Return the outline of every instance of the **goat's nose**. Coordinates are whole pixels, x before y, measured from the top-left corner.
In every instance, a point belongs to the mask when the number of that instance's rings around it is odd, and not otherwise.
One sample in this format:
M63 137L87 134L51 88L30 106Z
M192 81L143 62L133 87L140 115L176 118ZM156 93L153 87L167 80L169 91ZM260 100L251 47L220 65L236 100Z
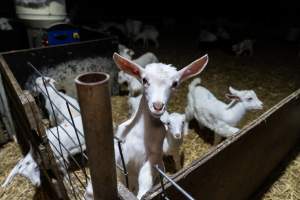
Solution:
M163 109L164 105L162 102L155 102L154 101L153 106L156 111L161 111Z
M180 138L180 133L176 133L178 134L175 134L175 138L178 139Z

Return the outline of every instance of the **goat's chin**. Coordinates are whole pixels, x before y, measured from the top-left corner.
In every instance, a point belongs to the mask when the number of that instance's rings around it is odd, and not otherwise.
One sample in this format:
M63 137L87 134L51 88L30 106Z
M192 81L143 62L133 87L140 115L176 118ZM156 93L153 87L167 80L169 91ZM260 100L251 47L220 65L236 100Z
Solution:
M153 111L153 113L151 110L151 115L156 118L160 118L164 113L166 111L163 110L158 112L157 111Z
M161 111L156 111L151 109L150 111L151 115L155 118L159 118L164 114L165 110L164 109Z

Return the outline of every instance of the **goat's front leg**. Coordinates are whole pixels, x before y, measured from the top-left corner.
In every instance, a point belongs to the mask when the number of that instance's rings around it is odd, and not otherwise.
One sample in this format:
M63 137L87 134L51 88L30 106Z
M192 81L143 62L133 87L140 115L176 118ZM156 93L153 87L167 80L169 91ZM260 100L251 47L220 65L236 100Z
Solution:
M144 164L140 170L138 178L138 182L139 188L137 196L138 199L142 199L141 198L146 192L150 190L153 185L154 181L153 176L153 169L151 164L148 159L148 161L144 163Z
M179 150L177 151L173 154L173 157L175 164L176 171L178 171L182 168L181 161L180 151Z
M226 138L236 134L239 130L238 128L234 127L233 127L222 121L216 120L215 122L215 126L213 128L214 131L218 134L223 137L227 137Z

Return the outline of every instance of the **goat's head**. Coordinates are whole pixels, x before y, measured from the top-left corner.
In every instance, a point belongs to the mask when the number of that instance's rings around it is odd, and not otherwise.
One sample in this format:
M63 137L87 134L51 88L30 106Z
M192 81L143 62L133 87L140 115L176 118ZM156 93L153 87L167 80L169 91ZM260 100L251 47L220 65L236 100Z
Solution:
M32 156L32 148L31 146L30 150L25 157L20 160L15 166L10 173L3 184L2 183L2 187L5 187L10 184L15 176L19 174L20 175L26 177L34 186L39 187L41 183L40 176L40 171L38 166Z
M259 100L256 94L253 90L237 90L231 87L229 87L230 94L225 95L228 96L226 97L232 100L236 100L240 102L244 105L247 110L255 110L262 109L263 107L263 102Z
M160 118L161 120L164 124L168 132L172 134L172 136L176 139L181 139L186 131L184 130L185 126L185 116L184 114L174 113L168 114L170 113L166 112Z
M120 55L126 58L131 60L133 55L136 53L131 49L127 48L125 45L119 44L118 47L118 51Z
M47 88L48 85L52 85L54 87L56 86L54 85L56 81L53 79L49 77L38 77L37 79L36 77L35 84L35 85L33 89L33 92L38 93L40 93L42 89L43 91L46 85Z
M118 76L118 84L122 85L123 84L127 83L127 85L129 80L128 79L128 75L122 71L119 71Z
M146 66L145 69L133 62L121 56L114 52L113 58L117 66L122 70L138 79L142 83L149 110L154 117L160 117L164 112L170 96L171 92L175 90L180 84L182 82L188 79L201 73L207 64L208 60L208 56L206 55L196 60L187 66L182 69L177 71L175 67L168 65L160 63L153 63Z

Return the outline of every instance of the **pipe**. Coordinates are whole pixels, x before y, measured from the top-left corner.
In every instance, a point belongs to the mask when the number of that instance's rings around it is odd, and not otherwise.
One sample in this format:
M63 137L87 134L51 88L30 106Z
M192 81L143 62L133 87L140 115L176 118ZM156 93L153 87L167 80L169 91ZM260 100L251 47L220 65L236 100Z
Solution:
M109 75L105 73L95 72L87 73L78 76L75 80L79 102L81 112L86 143L92 182L94 198L96 200L113 200L118 199L116 173L114 147L113 137L112 118L109 84Z

